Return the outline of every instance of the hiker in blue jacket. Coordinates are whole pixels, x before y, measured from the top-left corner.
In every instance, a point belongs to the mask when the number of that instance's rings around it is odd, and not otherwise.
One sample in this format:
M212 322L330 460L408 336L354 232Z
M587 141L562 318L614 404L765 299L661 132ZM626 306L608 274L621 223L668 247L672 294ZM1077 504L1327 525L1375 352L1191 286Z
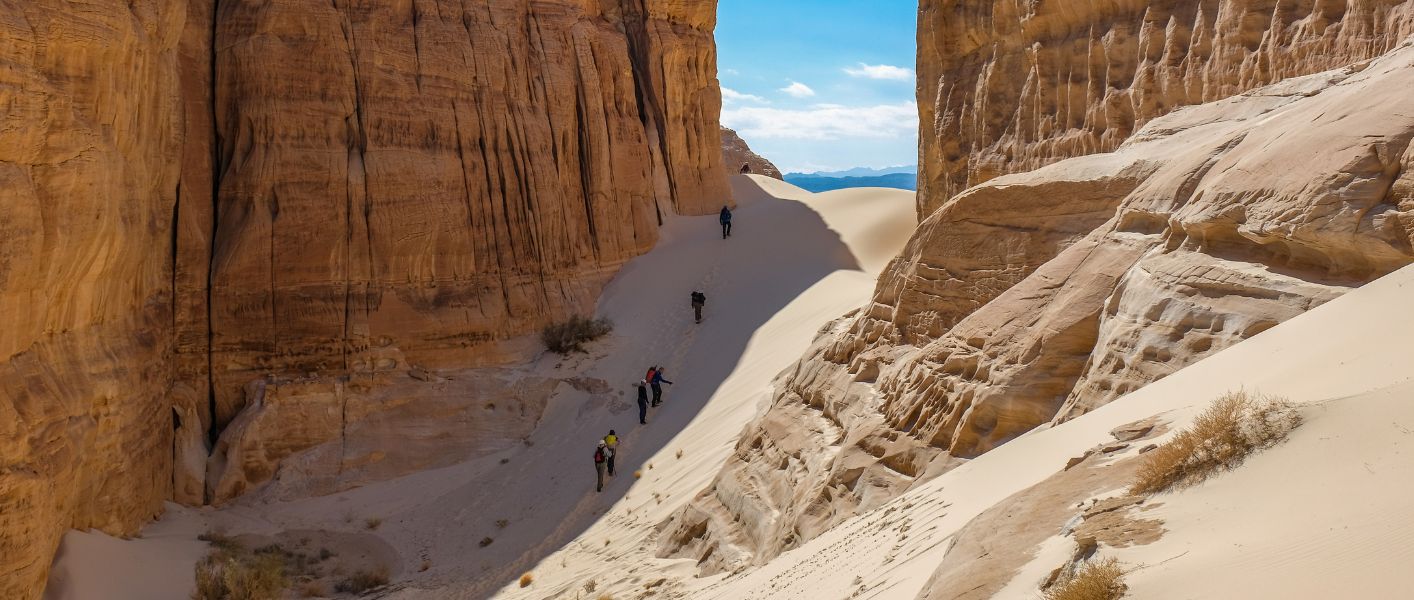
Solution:
M673 382L665 379L663 375L664 369L660 367L656 367L654 373L650 382L653 394L651 405L655 407L661 404L662 392L661 384L666 383L672 386Z
M730 237L732 225L732 213L725 204L720 211L719 220L722 227L722 233L723 239Z

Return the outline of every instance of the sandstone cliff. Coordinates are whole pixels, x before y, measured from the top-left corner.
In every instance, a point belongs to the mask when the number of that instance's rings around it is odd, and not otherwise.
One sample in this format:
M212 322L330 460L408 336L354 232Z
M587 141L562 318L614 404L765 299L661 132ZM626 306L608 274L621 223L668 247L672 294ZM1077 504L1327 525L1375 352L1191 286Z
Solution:
M255 480L299 443L295 432L260 420L223 443L217 481L205 481L212 439L244 408L252 381L270 381L287 409L321 411L334 397L345 420L350 397L327 391L401 384L414 365L470 367L504 358L503 342L571 312L590 310L601 286L623 262L653 246L662 213L707 214L731 197L721 165L714 41L715 3L660 0L498 0L491 2L109 0L0 2L0 105L7 106L0 129L0 312L8 326L0 334L0 597L36 598L60 535L69 526L131 534L169 499L193 504ZM521 434L520 422L461 443L466 448ZM227 470L224 457L258 452L252 472ZM526 395L525 419L534 423L536 394L490 387L486 393Z
M713 485L665 526L661 555L697 558L709 573L762 563L856 513L879 505L904 490L1046 423L1076 416L1414 261L1414 95L1414 51L1407 45L1377 61L1304 77L1153 119L1111 153L1074 158L1023 174L999 177L950 199L924 221L900 257L884 272L871 304L831 326L784 380L769 412L750 429Z
M777 167L767 159L755 153L743 139L732 129L721 127L723 162L727 170L734 173L746 172L763 175L777 179L783 179L783 175Z
M1414 9L1407 0L1325 0L1294 2L1259 0L1121 0L1116 2L1045 0L1021 3L1004 0L923 0L920 5L918 74L921 132L919 205L923 218L964 189L1003 174L1029 170L1067 157L1113 150L1150 120L1182 106L1208 102L1294 76L1310 74L1381 55L1414 30Z
M0 598L35 598L65 528L99 528L114 534L130 534L159 512L172 487L173 423L173 215L178 203L183 131L179 45L187 12L182 2L100 0L79 6L64 2L0 2L0 187L0 419Z
M488 343L531 331L554 317L591 310L598 292L617 266L654 245L662 212L709 213L731 197L714 145L721 97L715 80L714 3L505 1L488 3L406 3L222 2L217 20L215 102L220 178L211 292L212 361L218 426L229 422L246 402L240 391L247 380L270 371L370 373L408 366L387 360L391 348L418 365L464 364L499 359Z

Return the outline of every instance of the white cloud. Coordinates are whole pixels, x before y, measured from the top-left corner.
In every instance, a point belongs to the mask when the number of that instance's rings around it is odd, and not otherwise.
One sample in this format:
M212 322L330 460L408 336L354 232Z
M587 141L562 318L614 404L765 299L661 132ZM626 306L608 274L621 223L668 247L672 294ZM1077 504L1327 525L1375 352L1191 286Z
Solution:
M803 83L792 81L789 86L780 89L780 91L797 98L805 98L815 96L816 92L811 88Z
M835 105L822 105L802 110L794 110L765 107L741 107L724 110L722 114L723 124L738 131L742 136L751 139L837 140L844 138L902 139L918 134L918 108L916 102L859 107L847 107Z
M731 68L727 68L722 70L722 74L733 76L737 76L741 74L738 70Z
M851 67L843 69L847 74L856 77L880 80L909 81L913 80L915 76L914 71L911 69L889 65L869 65L861 62L857 67Z
M769 101L759 96L742 93L726 87L722 87L721 90L724 101L729 102L751 102L765 104L769 104Z

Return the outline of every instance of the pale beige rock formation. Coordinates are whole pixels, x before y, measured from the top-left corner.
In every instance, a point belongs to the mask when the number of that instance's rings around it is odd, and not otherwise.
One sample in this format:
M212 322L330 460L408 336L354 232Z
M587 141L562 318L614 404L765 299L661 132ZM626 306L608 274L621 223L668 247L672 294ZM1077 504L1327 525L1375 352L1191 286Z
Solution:
M623 262L653 246L663 213L709 213L731 198L720 160L713 2L601 0L496 0L492 2L118 0L0 0L0 293L0 562L0 598L36 598L61 532L72 526L128 535L159 512L165 498L195 504L236 476L227 468L207 482L207 453L213 437L240 412L251 380L309 378L329 387L348 380L378 383L387 371L494 363L512 352L498 344L575 311L589 311L601 286ZM286 394L302 411L313 414L326 398Z
M832 325L783 383L770 411L750 429L713 486L665 526L661 555L697 558L708 573L764 562L848 517L1039 426L1083 413L1414 261L1414 95L1413 41L1378 60L1261 88L1234 98L1187 108L1151 121L1113 153L1069 159L1025 174L1003 176L963 193L932 213L884 275L870 305Z
M1379 56L1414 31L1414 9L1407 0L1325 0L1294 2L1259 0L1046 0L1027 2L1004 0L921 0L918 73L921 134L919 205L924 217L967 188L1003 174L1030 170L1060 159L1115 149L1149 120L1183 106L1208 102L1295 76L1310 74Z
M767 159L755 153L743 139L733 130L722 126L721 131L723 159L724 166L727 170L734 173L742 173L757 174L783 180L783 176L779 169Z

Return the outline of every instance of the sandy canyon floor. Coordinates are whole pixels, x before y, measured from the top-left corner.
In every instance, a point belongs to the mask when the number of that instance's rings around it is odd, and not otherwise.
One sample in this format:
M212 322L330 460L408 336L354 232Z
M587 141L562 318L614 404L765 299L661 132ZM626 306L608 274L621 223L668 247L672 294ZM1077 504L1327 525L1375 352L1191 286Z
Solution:
M1036 598L1039 582L1071 556L1076 526L1097 503L1119 496L1140 450L1185 426L1218 395L1246 388L1295 402L1307 421L1287 442L1196 488L1160 496L1131 509L1131 520L1154 523L1159 536L1118 536L1122 543L1102 550L1128 565L1131 598L1406 598L1414 556L1414 401L1414 358L1403 343L1413 338L1414 269L1405 269L1073 421L1030 433L842 525L760 568L698 579L693 561L656 559L658 525L710 483L745 427L770 402L773 380L799 358L822 327L866 302L880 270L901 248L915 225L912 193L883 190L853 190L814 195L773 180L755 177L734 179L740 205L733 239L721 240L714 218L673 218L659 247L625 267L603 296L598 312L617 324L611 338L572 358L547 355L524 367L526 374L603 381L608 391L561 386L533 435L518 447L443 468L322 497L281 501L256 494L217 510L170 506L166 516L132 541L76 531L67 535L50 581L48 599L119 599L188 598L194 563L207 551L196 535L209 531L334 549L350 565L383 564L394 582L373 596L398 599L549 598ZM638 426L632 385L654 362L667 368L666 402ZM590 458L595 442L611 428L623 437L617 476L598 494ZM708 293L706 322L694 326L687 299L693 288ZM1116 434L1135 422L1156 426L1140 440Z

